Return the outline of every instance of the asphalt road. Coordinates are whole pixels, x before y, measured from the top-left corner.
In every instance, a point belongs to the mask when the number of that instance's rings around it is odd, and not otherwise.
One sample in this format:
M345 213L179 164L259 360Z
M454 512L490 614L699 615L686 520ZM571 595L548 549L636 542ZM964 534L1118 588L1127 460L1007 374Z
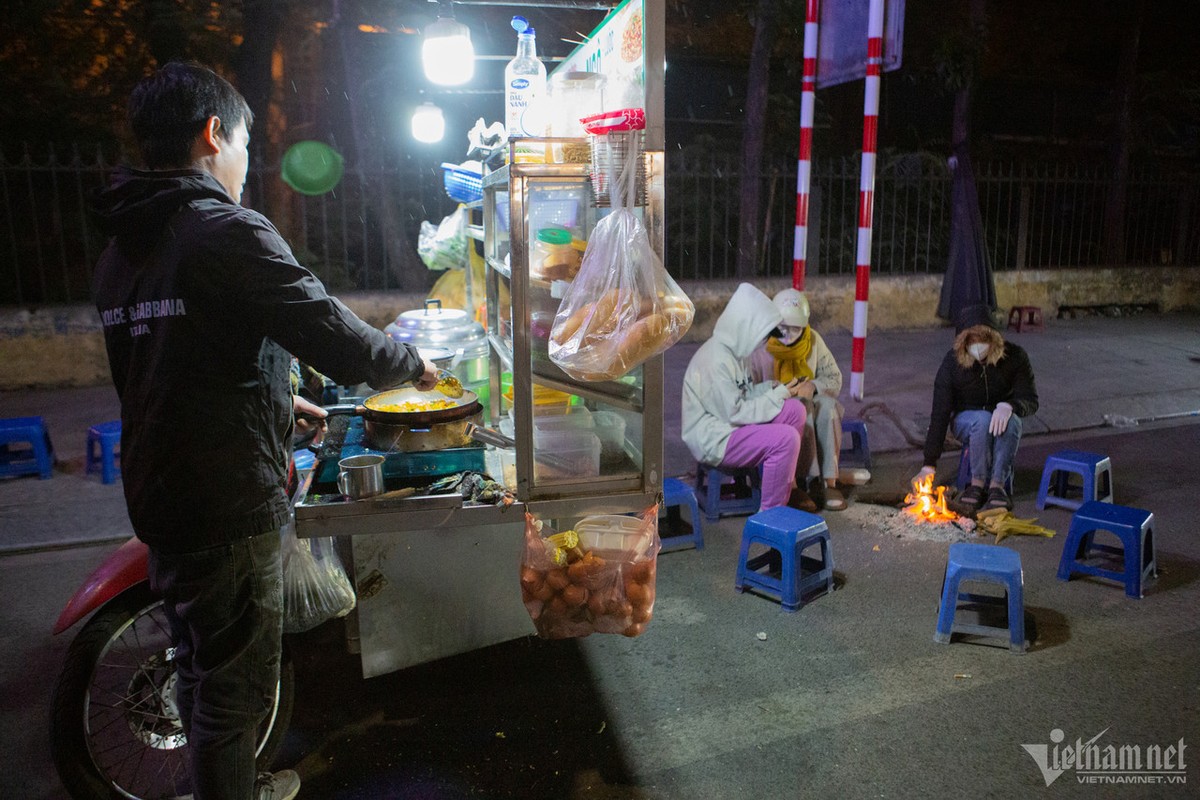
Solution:
M858 523L862 514L826 514L833 535L840 589L789 615L765 598L732 592L742 518L726 519L705 529L707 549L661 556L655 617L642 637L600 636L557 642L523 639L368 680L359 677L357 661L343 650L336 622L293 640L297 669L297 708L279 763L299 769L305 782L300 798L464 798L728 800L732 798L1195 797L1200 778L1190 750L1200 728L1200 619L1200 539L1195 532L1194 491L1200 480L1200 425L1191 422L1032 439L1018 453L1017 514L1058 530L1056 538L1014 537L1003 542L1022 556L1032 649L1023 656L987 640L938 645L931 642L947 543L894 537ZM0 632L7 655L0 664L1 797L40 800L64 797L48 758L47 725L50 692L70 637L52 638L48 629L72 591L112 546L88 546L0 557L0 578L6 590ZM1065 446L1108 453L1115 465L1117 502L1155 511L1160 576L1142 601L1127 599L1119 586L1088 579L1059 582L1054 575L1071 512L1032 508L1044 456ZM1023 744L1052 746L1055 729L1070 743L1096 736L1116 746L1186 745L1184 785L1095 785L1072 767L1048 786ZM911 471L911 453L877 460L876 481L887 485Z

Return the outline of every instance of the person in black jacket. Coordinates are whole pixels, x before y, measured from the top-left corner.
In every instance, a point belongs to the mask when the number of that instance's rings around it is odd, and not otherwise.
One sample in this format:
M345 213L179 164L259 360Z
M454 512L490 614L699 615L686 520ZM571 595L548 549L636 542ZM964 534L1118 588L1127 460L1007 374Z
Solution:
M961 504L986 510L997 508L1012 509L1012 501L1005 489L1022 433L1022 418L1033 415L1038 410L1038 399L1032 367L1024 348L1003 339L987 307L981 305L964 308L956 322L957 335L953 347L945 356L935 378L931 418L924 446L924 466L913 480L918 482L934 475L937 462L942 453L947 430L952 423L955 437L969 450L971 481L958 499Z
M102 322L112 376L121 403L123 487L134 531L148 546L151 589L162 596L175 643L176 700L190 749L192 790L196 800L294 798L300 782L294 771L255 775L256 729L272 705L279 674L282 612L280 529L290 514L285 485L294 420L289 370L293 354L343 385L364 382L382 388L410 381L425 391L436 386L436 367L410 346L395 342L357 317L295 260L290 248L266 217L239 204L248 166L247 146L252 115L244 99L226 80L199 65L172 63L140 82L131 95L127 115L147 169L120 168L93 205L110 240L95 269L92 289Z

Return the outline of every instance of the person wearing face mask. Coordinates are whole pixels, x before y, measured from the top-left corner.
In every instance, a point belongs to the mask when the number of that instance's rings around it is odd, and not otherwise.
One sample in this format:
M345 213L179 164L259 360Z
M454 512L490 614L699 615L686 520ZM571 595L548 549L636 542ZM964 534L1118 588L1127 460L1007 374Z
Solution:
M785 383L754 381L750 369L750 355L774 332L782 316L769 297L752 285L745 282L738 287L715 324L712 337L699 347L690 361L683 380L681 407L681 437L697 461L723 469L762 467L761 510L786 505L811 511L816 509L810 498L794 490L806 411L798 396L801 383L798 379Z
M947 431L952 424L955 437L969 449L971 481L958 499L959 504L984 510L1012 508L1012 501L1005 489L1022 433L1022 418L1033 415L1038 410L1038 399L1033 371L1026 351L1018 345L1004 341L988 307L980 305L964 308L956 322L957 335L953 346L944 358L935 378L931 419L924 447L924 466L913 480L920 481L933 474L942 452Z
M807 416L799 463L799 474L802 479L813 478L812 493L826 510L844 510L848 503L837 485L842 434L841 423L845 408L836 400L842 386L842 374L835 358L821 336L809 325L810 306L804 293L790 287L777 293L772 300L782 315L782 323L778 326L779 336L768 338L764 346L757 349L752 358L752 370L756 380L780 382L800 381L797 394L806 407Z

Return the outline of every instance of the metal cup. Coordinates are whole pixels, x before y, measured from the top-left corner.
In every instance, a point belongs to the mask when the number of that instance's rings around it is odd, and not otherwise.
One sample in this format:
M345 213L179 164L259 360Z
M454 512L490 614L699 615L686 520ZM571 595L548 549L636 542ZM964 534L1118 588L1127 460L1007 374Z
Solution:
M338 463L340 469L336 483L343 495L351 499L363 499L382 493L384 489L383 465L386 457L376 454L362 454L341 459Z

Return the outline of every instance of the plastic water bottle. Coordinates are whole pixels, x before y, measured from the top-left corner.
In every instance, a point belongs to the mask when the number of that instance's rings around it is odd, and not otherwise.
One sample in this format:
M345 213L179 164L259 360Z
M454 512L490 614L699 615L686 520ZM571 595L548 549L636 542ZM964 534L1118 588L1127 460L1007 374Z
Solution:
M545 135L546 68L536 56L535 31L523 16L514 16L511 24L518 34L517 56L506 65L505 72L506 127L509 138L526 137L541 137ZM517 163L543 162L545 158L544 146L536 148L529 144L517 146L514 156Z

